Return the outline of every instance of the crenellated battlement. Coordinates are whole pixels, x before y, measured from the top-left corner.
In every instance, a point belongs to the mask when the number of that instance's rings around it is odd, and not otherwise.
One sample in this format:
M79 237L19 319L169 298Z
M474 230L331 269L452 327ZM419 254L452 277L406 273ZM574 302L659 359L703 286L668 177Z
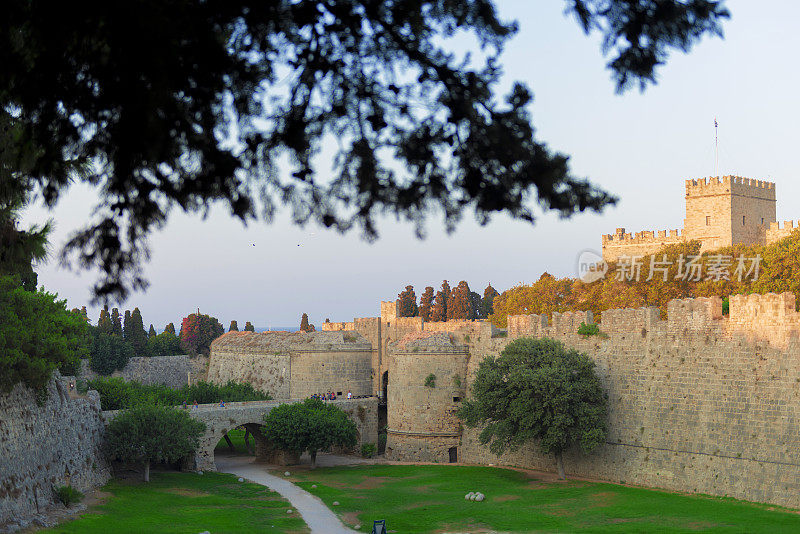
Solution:
M800 228L800 221L797 221L797 225L795 225L795 221L791 220L784 221L782 227L779 222L774 222L770 223L769 227L766 231L766 240L767 244L775 242L788 236L796 229Z
M632 233L626 233L624 228L618 228L614 234L607 234L602 236L602 243L611 245L616 244L646 244L658 241L659 245L665 241L669 241L673 240L677 242L681 241L682 233L680 229L663 230L653 231L643 231Z
M737 195L772 201L776 200L775 183L768 181L728 175L720 177L710 177L698 179L690 179L686 181L686 199L719 195Z
M785 292L780 294L770 293L762 295L731 295L730 300L730 318L728 326L728 333L742 335L751 341L765 341L774 346L785 347L800 335L800 314L796 310L796 299L794 294L790 292Z

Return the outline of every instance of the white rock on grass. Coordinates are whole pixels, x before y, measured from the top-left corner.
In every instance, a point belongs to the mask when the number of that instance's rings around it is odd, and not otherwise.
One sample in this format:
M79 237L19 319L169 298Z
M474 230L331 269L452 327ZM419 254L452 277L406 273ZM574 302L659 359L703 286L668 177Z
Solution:
M244 482L244 478L240 477L238 478L238 482Z
M465 500L472 500L473 496L474 498L474 493L472 492L470 492L465 495Z
M484 494L480 493L478 493L475 498L475 501L482 502L485 498Z
M339 502L337 501L335 501L331 504L333 504L333 506L339 506Z
M314 489L318 487L316 486L318 485L314 484L311 486L313 490Z
M287 512L287 514L289 514L293 513L293 510L292 509L288 509Z
M284 476L288 477L289 476L292 474L288 471L287 470L284 474Z
M197 471L198 476L199 475L203 475L204 474L203 471Z

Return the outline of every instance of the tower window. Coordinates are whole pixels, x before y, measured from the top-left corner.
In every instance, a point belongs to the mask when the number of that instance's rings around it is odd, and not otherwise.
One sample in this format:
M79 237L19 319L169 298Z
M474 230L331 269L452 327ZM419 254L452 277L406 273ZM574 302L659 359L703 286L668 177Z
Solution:
M761 218L761 225L765 224L764 223L764 218Z
M742 224L744 227L745 223L745 217L743 214L742 219Z
M710 224L711 218L710 216L706 216L706 226L709 226Z

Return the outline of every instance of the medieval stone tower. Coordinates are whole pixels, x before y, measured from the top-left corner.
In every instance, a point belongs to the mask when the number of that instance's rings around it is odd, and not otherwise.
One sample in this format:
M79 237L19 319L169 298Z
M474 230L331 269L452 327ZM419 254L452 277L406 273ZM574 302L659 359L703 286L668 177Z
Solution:
M686 214L683 231L676 230L644 231L632 234L626 233L624 228L617 228L616 233L602 236L603 260L614 261L623 256L646 256L654 253L666 245L695 240L701 241L701 251L708 251L736 244L764 244L770 242L772 235L769 231L776 221L776 196L774 183L735 176L722 176L686 181L685 206Z

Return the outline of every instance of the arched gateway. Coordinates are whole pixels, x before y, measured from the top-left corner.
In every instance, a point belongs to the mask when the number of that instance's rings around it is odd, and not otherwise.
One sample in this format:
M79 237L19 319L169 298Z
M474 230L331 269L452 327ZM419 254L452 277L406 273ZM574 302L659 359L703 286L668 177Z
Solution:
M197 409L189 408L189 415L206 423L206 429L200 440L199 446L193 458L188 458L185 463L186 469L209 471L216 471L214 452L216 445L228 431L244 425L254 437L256 446L255 453L257 457L267 459L273 451L268 438L262 435L258 428L263 422L264 416L273 408L282 404L300 402L299 400L236 402L228 403L223 407L218 404L201 404ZM360 440L359 446L364 443L377 443L378 417L378 397L332 401L349 415L357 427ZM107 411L102 414L107 425L117 415L117 411Z

